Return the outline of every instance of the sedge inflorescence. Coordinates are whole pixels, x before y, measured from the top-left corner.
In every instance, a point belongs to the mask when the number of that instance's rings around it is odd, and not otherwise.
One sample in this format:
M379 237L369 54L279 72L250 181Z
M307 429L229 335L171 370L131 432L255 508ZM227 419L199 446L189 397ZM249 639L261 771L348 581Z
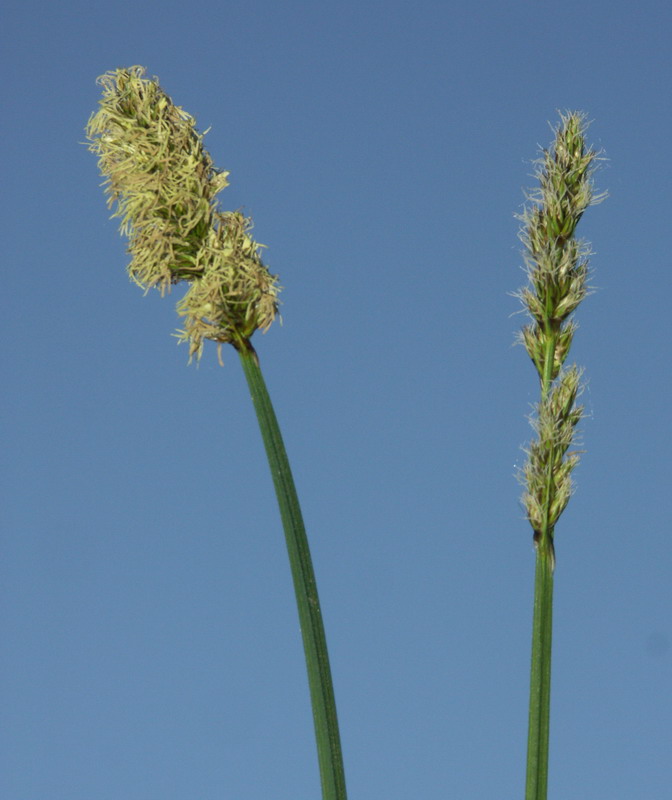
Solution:
M90 151L97 153L110 208L116 206L113 216L121 217L120 232L128 237L131 260L127 268L130 278L144 289L157 288L163 294L179 281L188 281L189 289L176 308L185 321L178 339L189 342L191 356L201 357L205 339L241 347L257 329L267 330L277 314L278 277L271 274L260 257L261 246L251 236L252 221L239 212L222 212L216 195L228 185L228 173L216 169L203 143L203 134L198 133L194 118L174 104L155 79L146 79L144 67L136 66L106 73L97 80L104 88L98 111L92 115L86 127Z
M553 537L555 524L567 505L572 492L571 474L580 459L578 453L568 451L575 440L576 429L584 410L576 401L580 393L582 371L575 365L564 367L576 329L572 315L588 292L588 245L574 237L576 227L587 207L600 201L605 195L594 195L591 176L598 154L585 144L585 117L578 113L562 114L552 149L543 151L537 165L538 189L529 195L530 204L521 215L525 262L529 283L518 294L531 320L521 331L520 338L539 375L541 388L541 397L532 423L537 436L528 447L528 458L522 477L525 488L523 503L534 534L535 545L547 554L552 567L555 562Z

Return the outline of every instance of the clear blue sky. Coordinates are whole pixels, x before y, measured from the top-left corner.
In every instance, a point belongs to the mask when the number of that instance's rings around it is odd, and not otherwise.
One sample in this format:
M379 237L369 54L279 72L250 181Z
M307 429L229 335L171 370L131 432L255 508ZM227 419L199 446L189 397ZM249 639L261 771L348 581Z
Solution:
M281 275L283 324L254 339L285 435L309 531L328 634L351 800L497 800L523 797L534 554L515 476L531 433L525 420L537 395L536 375L523 349L511 345L523 319L511 293L523 283L516 219L538 147L550 143L558 109L583 109L593 121L589 138L608 157L595 179L611 198L585 214L579 233L592 243L595 293L580 306L573 356L587 370L586 419L576 493L558 527L550 799L665 799L672 781L670 470L670 98L672 13L668 2L256 2L10 2L2 18L3 423L0 582L0 796L5 800L317 800L319 787L302 650L286 553L262 446L239 363L231 349L222 370L211 347L197 369L171 335L178 323L172 298L144 295L125 278L126 248L106 210L94 156L83 147L85 123L99 99L98 74L141 63L198 122L216 165L232 172L223 207L250 212L271 269Z

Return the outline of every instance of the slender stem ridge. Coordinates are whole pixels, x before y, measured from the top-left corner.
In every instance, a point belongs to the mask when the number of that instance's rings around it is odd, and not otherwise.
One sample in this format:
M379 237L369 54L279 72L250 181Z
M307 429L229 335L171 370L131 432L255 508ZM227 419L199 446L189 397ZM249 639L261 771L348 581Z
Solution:
M540 398L532 424L537 435L529 446L527 463L523 471L524 494L523 501L533 532L536 555L526 788L525 800L546 800L548 779L551 671L553 583L555 564L554 528L573 491L571 475L579 460L578 452L567 452L575 440L575 430L583 415L583 408L577 404L582 372L576 365L564 368L576 328L572 315L587 294L588 260L589 251L586 245L574 237L575 228L587 207L605 196L594 197L591 176L597 154L585 146L585 117L574 112L562 116L552 149L543 151L536 173L540 187L528 197L532 202L520 217L524 224L521 233L529 282L518 294L531 319L519 336L537 371L540 382Z
M346 800L345 777L334 693L324 628L314 572L306 533L291 470L277 420L254 349L248 341L238 348L241 361L259 422L279 505L289 557L296 597L307 668L318 754L323 800Z

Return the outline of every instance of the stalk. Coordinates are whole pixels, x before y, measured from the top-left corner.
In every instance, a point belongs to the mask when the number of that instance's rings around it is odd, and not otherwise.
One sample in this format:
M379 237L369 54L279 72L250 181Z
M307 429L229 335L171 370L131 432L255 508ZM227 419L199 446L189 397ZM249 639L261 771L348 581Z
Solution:
M572 319L574 311L587 294L588 248L574 237L576 227L586 208L602 199L593 195L591 177L596 152L586 149L584 117L576 112L561 116L553 148L542 153L537 174L541 187L531 195L532 204L520 217L524 223L522 233L529 284L518 294L532 321L523 328L520 338L536 368L540 383L540 399L533 424L537 437L530 445L523 475L525 490L523 501L532 530L536 554L526 784L525 800L547 800L550 718L553 594L555 561L555 527L570 498L573 488L571 473L578 463L578 453L567 451L575 440L575 429L582 417L583 408L575 403L580 390L581 370L574 365L564 368L576 327Z
M334 693L325 634L315 577L306 533L290 466L277 420L256 354L248 341L238 351L257 416L274 484L285 534L298 609L310 690L323 798L327 800L346 800L345 778Z
M528 733L526 788L525 800L544 800L547 795L550 724L551 664L552 634L553 570L549 558L542 552L541 548L537 548L535 578L532 647Z

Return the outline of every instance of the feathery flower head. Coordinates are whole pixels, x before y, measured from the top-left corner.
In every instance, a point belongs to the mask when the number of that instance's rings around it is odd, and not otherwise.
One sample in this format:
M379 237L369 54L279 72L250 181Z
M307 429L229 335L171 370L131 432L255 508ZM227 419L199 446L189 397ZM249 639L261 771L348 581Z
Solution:
M194 118L174 104L155 79L145 79L145 68L137 66L108 72L97 80L104 88L99 110L88 120L89 149L99 156L99 169L104 176L109 206L117 205L113 216L121 217L120 232L128 237L132 259L127 269L132 280L144 288L158 287L163 294L182 279L191 284L177 311L185 318L185 329L179 332L180 341L190 341L190 356L201 357L204 339L231 343L237 348L249 345L249 338L259 328L266 331L277 314L277 276L271 275L259 256L260 246L250 237L251 221L238 212L221 212L215 196L228 185L228 172L217 171L203 144L203 134L198 134Z
M567 452L574 441L575 429L583 415L583 407L574 405L580 390L581 372L575 365L563 372L553 385L548 396L538 404L536 418L532 423L537 435L528 450L528 460L523 472L525 487L523 502L530 523L536 535L543 531L552 531L569 500L573 490L571 473L578 464L580 455L576 452Z
M88 120L87 131L91 151L99 156L99 170L104 175L109 207L117 204L113 216L121 217L120 232L129 237L129 251L133 259L128 267L129 277L144 288L159 287L163 293L179 280L192 278L198 271L196 264L197 255L211 227L216 194L227 185L227 173L217 171L203 145L203 135L196 132L195 119L174 104L155 80L144 79L144 67L135 66L108 72L97 80L104 88L98 111Z
M277 314L277 279L265 267L259 255L260 246L250 237L251 221L239 212L216 213L206 242L199 252L196 264L203 276L191 282L191 287L177 306L178 313L185 318L184 328L179 335L180 341L190 341L190 356L201 357L204 339L211 339L221 344L227 342L237 346L257 329L267 330Z
M585 117L577 112L561 115L553 148L542 153L536 174L540 186L527 196L531 203L519 217L524 225L520 235L524 248L524 256L529 282L518 294L530 317L530 322L521 330L520 339L534 364L540 379L541 397L533 424L537 437L529 446L527 463L522 476L525 487L523 502L534 533L535 544L543 549L554 566L554 526L565 508L572 493L571 473L578 463L579 457L576 452L568 453L584 408L575 404L580 388L581 372L575 365L563 370L577 326L571 316L588 292L587 282L589 247L574 237L577 224L588 206L601 201L605 195L594 196L591 176L598 153L585 145Z
M540 374L552 380L557 377L569 351L576 326L569 318L588 293L588 258L590 251L586 244L574 238L575 229L586 208L601 201L605 195L593 195L592 173L598 153L585 147L585 116L579 113L562 114L552 150L544 150L536 165L539 187L527 196L531 203L518 218L524 223L520 235L525 248L524 258L530 284L518 293L533 322L521 332L521 340ZM547 332L554 334L554 351L549 353Z

